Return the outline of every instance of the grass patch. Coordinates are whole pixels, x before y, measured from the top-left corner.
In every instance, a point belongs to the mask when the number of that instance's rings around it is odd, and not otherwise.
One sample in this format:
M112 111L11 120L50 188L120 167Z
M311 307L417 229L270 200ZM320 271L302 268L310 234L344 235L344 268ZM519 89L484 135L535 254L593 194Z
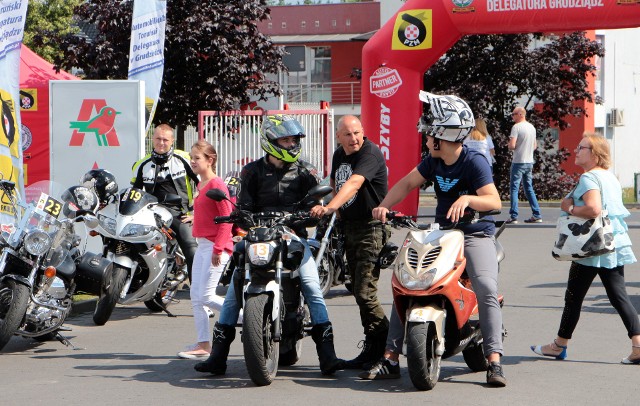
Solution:
M74 302L80 302L95 299L97 296L87 294L83 293L79 293L81 294L76 294L72 296L73 303Z
M630 188L624 188L622 189L622 193L623 203L627 204L628 203L636 203L636 199L635 192L634 188L628 187Z

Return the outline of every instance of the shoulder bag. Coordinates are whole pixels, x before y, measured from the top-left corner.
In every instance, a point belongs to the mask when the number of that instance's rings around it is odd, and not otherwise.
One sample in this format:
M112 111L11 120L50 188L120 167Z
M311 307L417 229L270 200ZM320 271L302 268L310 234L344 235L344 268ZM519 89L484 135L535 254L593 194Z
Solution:
M552 254L555 259L561 261L573 261L611 253L615 251L615 246L613 234L613 229L604 203L602 187L598 176L594 174L598 183L601 199L603 206L599 216L592 219L587 219L571 215L564 215L558 218L556 229L558 236L552 250Z

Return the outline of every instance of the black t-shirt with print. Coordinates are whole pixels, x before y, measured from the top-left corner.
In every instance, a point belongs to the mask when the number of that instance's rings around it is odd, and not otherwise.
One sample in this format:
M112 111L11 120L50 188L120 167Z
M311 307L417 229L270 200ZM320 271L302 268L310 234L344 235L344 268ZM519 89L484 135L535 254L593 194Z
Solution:
M387 170L384 158L379 148L372 142L365 137L364 142L360 150L350 155L346 155L343 148L339 147L334 153L332 163L331 178L334 182L338 192L353 173L365 177L365 182L354 196L339 209L342 219L347 220L372 220L372 210L379 205L386 195L388 190L387 177Z

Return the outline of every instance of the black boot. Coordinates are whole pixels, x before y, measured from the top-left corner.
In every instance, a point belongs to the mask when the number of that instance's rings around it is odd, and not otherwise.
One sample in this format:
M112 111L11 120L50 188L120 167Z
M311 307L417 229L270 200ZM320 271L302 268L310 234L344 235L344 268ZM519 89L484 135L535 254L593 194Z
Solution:
M235 337L235 326L225 325L216 322L213 329L213 334L212 349L209 357L206 361L197 363L194 367L195 370L199 372L209 372L215 375L224 375L227 367L226 362L229 352L231 343L232 343Z
M331 375L336 371L343 368L344 360L337 358L335 353L333 331L330 321L325 323L314 325L311 330L311 334L312 338L316 344L316 348L320 364L320 368L323 375Z
M344 368L347 369L361 369L369 367L382 358L384 354L388 329L385 329L378 332L371 333L366 335L363 344L361 353L355 358L351 360L345 361Z

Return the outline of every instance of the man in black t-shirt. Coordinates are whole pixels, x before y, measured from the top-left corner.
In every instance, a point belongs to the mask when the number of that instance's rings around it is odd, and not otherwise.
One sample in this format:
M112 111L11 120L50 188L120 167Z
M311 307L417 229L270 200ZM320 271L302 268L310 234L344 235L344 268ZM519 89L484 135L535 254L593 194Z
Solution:
M338 210L344 225L347 265L351 279L355 298L360 310L360 315L365 335L364 345L361 353L354 359L346 362L345 368L360 369L363 365L377 361L383 355L389 323L377 296L377 286L380 269L375 266L379 253L390 234L390 230L372 216L372 209L377 207L387 194L387 170L384 158L378 147L364 136L361 122L356 116L348 115L338 121L337 137L341 145L333 155L331 175L331 183L336 195L327 206L315 206L310 213L316 217L329 215Z

